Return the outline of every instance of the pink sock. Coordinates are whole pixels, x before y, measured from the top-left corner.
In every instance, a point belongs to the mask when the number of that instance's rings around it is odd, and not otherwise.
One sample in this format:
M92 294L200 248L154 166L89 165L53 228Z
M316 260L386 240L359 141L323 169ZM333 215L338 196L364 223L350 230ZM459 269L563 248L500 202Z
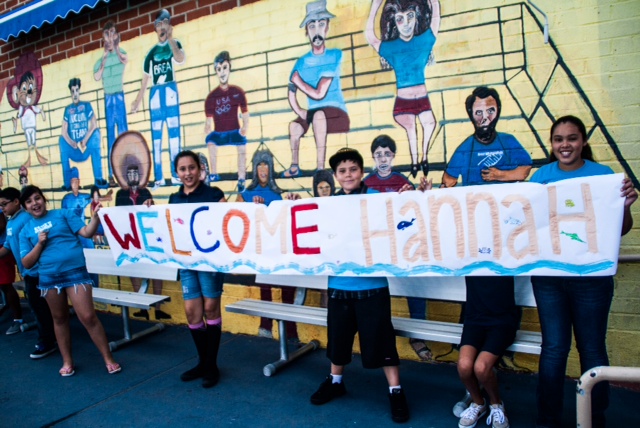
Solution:
M202 321L197 324L188 324L189 329L194 330L201 330L205 329L205 325L204 321Z
M206 321L207 325L216 325L221 326L222 322L222 318L220 316L219 318L212 320L208 320Z

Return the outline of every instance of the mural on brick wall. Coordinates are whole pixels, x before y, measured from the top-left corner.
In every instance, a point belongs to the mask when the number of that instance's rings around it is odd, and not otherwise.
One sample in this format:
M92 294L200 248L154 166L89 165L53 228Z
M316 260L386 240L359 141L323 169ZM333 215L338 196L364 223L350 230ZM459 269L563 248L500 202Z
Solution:
M94 69L94 79L102 82L104 94L104 112L106 121L107 141L108 176L109 186L114 187L115 183L110 160L115 139L122 133L128 131L128 126L123 87L123 76L125 67L128 62L128 57L126 51L120 47L120 36L113 20L105 24L103 31L103 42L104 52L95 64Z
M154 24L158 42L148 53L143 64L143 76L140 90L131 106L131 112L135 113L139 109L145 92L150 82L149 105L153 149L154 171L154 186L165 186L165 178L163 173L162 152L162 144L163 128L166 123L168 129L171 170L170 182L177 185L179 181L173 162L174 158L181 151L180 102L174 66L184 64L186 58L185 53L180 42L173 37L173 28L170 22L171 17L168 11L163 9L156 16Z
M350 123L340 81L343 54L340 49L326 48L326 40L329 32L331 19L337 17L327 10L326 0L319 0L306 4L306 16L299 27L304 29L312 49L296 61L291 73L288 94L289 103L297 118L290 123L289 132L291 151L291 165L281 176L287 178L300 176L299 158L300 140L312 126L316 146L317 170L323 170L325 166L327 135L334 133L347 133L350 129ZM307 97L307 109L300 106L297 95L298 90Z
M68 86L70 93L71 103L65 107L59 141L59 147L63 179L63 190L71 190L71 161L81 163L91 159L94 181L94 185L100 188L105 188L109 185L103 177L100 131L97 126L96 116L90 102L80 101L81 79L74 77L69 80Z
M22 165L24 168L24 176L21 172L20 177L27 176L27 168L31 166L31 151L34 151L38 160L41 165L47 165L48 159L41 154L37 148L37 138L36 134L37 126L37 116L41 115L43 122L46 118L45 111L38 104L42 93L43 85L43 75L40 63L34 54L30 52L21 55L17 62L14 76L7 85L7 98L10 104L14 109L18 110L17 117L12 118L13 122L13 132L17 133L18 118L23 130L27 145L27 151L28 155L27 159Z
M396 78L397 96L393 110L394 120L406 131L411 155L411 174L415 179L420 169L426 177L429 170L428 155L429 143L436 126L436 120L432 110L425 82L425 68L429 61L433 62L433 50L440 25L440 5L438 0L386 0L380 19L380 37L377 36L374 29L376 16L382 4L382 0L373 0L365 32L368 43L381 55L381 62L394 70ZM421 124L423 137L421 161L418 165L418 137L416 119Z
M208 95L205 101L205 109L206 121L205 125L206 143L208 149L210 162L208 166L209 172L209 182L220 181L220 176L217 171L218 146L235 146L237 150L237 157L238 191L242 192L245 188L246 174L246 157L247 133L249 122L249 113L246 96L244 90L238 86L228 84L231 72L231 58L228 51L223 51L214 58L214 68L220 84ZM239 121L239 112L242 119L242 127Z

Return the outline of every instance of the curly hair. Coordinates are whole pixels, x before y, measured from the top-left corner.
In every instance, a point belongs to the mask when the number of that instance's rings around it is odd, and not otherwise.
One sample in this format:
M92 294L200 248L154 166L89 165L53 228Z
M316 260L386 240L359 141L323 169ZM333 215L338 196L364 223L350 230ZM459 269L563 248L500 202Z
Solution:
M395 15L400 12L404 12L410 10L415 12L416 16L416 25L414 31L414 35L420 35L429 29L431 24L432 11L428 0L387 0L384 6L380 22L380 28L383 41L386 41L398 39L400 35L395 20Z

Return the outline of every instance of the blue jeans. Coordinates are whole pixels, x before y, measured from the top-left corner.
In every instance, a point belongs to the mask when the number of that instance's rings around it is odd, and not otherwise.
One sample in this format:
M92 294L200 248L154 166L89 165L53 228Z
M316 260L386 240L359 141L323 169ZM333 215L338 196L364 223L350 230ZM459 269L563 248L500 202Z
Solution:
M100 130L96 129L87 142L86 150L83 152L78 148L74 149L69 145L63 137L59 137L59 144L60 154L63 176L63 182L65 187L70 188L71 172L70 160L78 163L83 162L91 158L93 173L95 181L103 179L102 162L100 143Z
M176 82L168 82L164 84L158 84L151 87L149 97L149 102L153 148L154 170L155 181L164 181L162 163L162 143L163 127L166 122L169 136L169 149L171 165L171 171L172 177L177 178L177 173L174 166L174 160L176 156L181 150L179 96Z
M537 391L538 413L537 426L552 428L561 427L563 404L563 390L567 361L571 345L571 334L573 329L579 354L582 373L594 367L609 365L606 346L606 338L608 317L613 295L613 277L532 277L533 289L537 304L542 334L542 349L539 365L539 378ZM609 403L609 386L606 381L596 384L592 392L592 420L594 428L605 426L604 413Z
M113 146L117 136L128 130L128 126L123 92L119 92L112 94L105 94L105 109L108 149L108 156L107 160L109 177L113 176L111 161L111 154Z

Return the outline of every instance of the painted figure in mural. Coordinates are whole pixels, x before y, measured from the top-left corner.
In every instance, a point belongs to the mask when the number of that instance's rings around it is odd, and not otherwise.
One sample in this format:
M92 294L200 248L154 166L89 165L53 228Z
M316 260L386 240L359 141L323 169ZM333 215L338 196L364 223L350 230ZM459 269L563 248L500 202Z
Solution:
M612 276L586 277L567 277L533 276L531 280L540 320L542 339L537 392L537 425L552 428L563 427L563 392L568 358L572 345L572 331L579 353L580 369L583 374L595 367L608 366L609 362L606 341L608 320L614 294L614 281ZM534 173L530 181L547 185L563 179L613 174L611 167L595 162L584 123L576 116L565 116L556 120L551 128L550 139L552 153L548 164L543 166ZM592 390L591 413L588 417L594 427L607 427L605 413L609 403L609 382L599 382ZM621 184L620 197L625 198L621 235L628 233L634 224L630 207L639 197L629 178L625 178Z
M236 202L250 202L268 205L274 201L283 199L282 195L283 190L279 188L275 181L273 169L274 160L271 151L266 148L258 148L252 158L253 173L252 181L243 192L239 193L236 198ZM259 330L258 334L263 337L273 338L272 329L272 320L267 318L261 318ZM290 287L282 286L282 299L283 303L293 304L295 297L295 287ZM286 322L286 332L288 340L296 342L298 339L297 327L295 323ZM272 286L263 284L257 284L260 288L261 301L272 301Z
M22 55L18 60L14 76L7 85L7 97L10 104L13 108L18 110L17 117L12 118L13 124L13 132L17 132L17 123L19 119L26 138L28 149L28 157L23 165L27 167L31 167L31 150L35 151L38 162L42 165L48 165L48 159L39 153L36 146L37 140L36 136L37 120L37 115L41 115L43 121L47 119L44 110L37 105L41 95L43 84L43 75L40 63L33 53L29 52Z
M363 181L369 188L382 192L397 192L404 188L413 189L414 186L403 174L393 171L393 163L397 149L395 141L387 135L378 135L372 142L371 147L371 153L376 166L375 170L370 173ZM409 309L410 317L414 319L426 319L426 299L412 297L408 297L407 300ZM408 341L420 359L424 361L430 360L432 356L431 351L425 341L418 339L411 339Z
M22 189L23 188L29 184L28 175L28 168L24 165L22 165L19 169L19 183Z
M173 28L170 23L171 16L166 9L162 9L157 15L154 24L158 42L148 53L143 64L143 76L140 91L131 106L131 113L136 113L140 106L142 99L151 79L151 86L149 96L149 104L153 150L155 186L161 186L165 184L162 165L162 143L163 125L167 125L169 137L169 150L171 162L171 183L180 184L173 162L176 156L181 150L180 117L180 106L178 89L174 69L174 65L182 65L185 61L185 53L180 42L173 38Z
M110 158L113 145L118 135L128 130L123 87L123 75L125 66L129 60L126 51L120 47L120 36L112 20L104 25L103 34L104 53L94 66L94 79L98 81L102 80L104 92L105 114L107 131L108 157ZM116 187L110 162L108 168L109 187Z
M154 204L152 194L147 188L150 174L151 158L147 144L141 134L135 131L128 131L123 133L116 139L110 159L116 182L122 188L116 192L115 201L115 206L150 205ZM163 284L162 280L154 279L152 282L154 294L162 294ZM155 310L155 318L159 320L164 319L171 319L171 315L159 309L159 304ZM135 293L140 290L142 283L142 278L132 278L130 280ZM135 317L142 317L149 320L149 311L142 309L131 314Z
M63 190L70 190L71 172L70 161L83 162L91 157L92 167L95 185L104 189L109 185L103 178L100 139L100 133L95 115L89 102L80 101L81 80L77 78L71 78L68 85L73 103L65 108L59 141L59 145L63 178Z
M380 24L382 40L375 35L375 17L384 0L373 0L365 32L368 42L393 69L396 75L397 95L393 112L394 120L406 130L411 154L411 174L415 178L420 168L425 176L429 172L428 155L429 143L436 126L436 120L432 110L425 83L424 70L431 56L440 25L440 5L438 0L387 0L383 9ZM422 159L418 165L418 139L416 119L421 123L423 134Z
M93 212L97 206L101 201L111 201L112 199L111 195L113 191L109 190L105 196L103 197L100 192L100 188L95 185L91 187L90 192L91 196L90 211ZM93 238L94 245L106 245L106 239L104 235L104 230L102 224L100 224L96 233Z
M317 152L317 170L325 169L327 133L347 133L350 129L350 122L342 92L340 78L342 58L342 51L338 49L327 49L325 43L329 28L330 19L336 17L326 9L326 0L319 0L306 4L306 15L299 28L304 28L311 45L311 51L297 60L292 72L288 89L288 99L291 107L298 116L289 126L289 133L292 156L291 166L281 176L285 178L300 176L299 159L300 139L304 136L312 124ZM296 94L299 89L307 96L309 106L306 110L299 105Z
M80 183L79 172L76 167L72 167L70 171L70 181L71 193L66 194L61 201L61 208L71 210L77 216L84 221L85 219L85 208L92 203L92 197L89 193L80 193ZM78 237L83 248L94 248L93 238ZM99 275L95 274L90 274L95 286L98 287L99 281ZM109 190L105 197L101 198L101 201L111 201L112 197L112 190ZM94 210L97 204L91 207Z
M246 172L246 146L247 140L246 136L249 123L249 115L245 93L240 87L228 84L231 71L231 60L228 52L224 51L217 55L214 61L214 67L220 83L207 97L205 101L205 111L206 117L205 132L210 161L210 171L209 182L219 181L221 177L217 173L217 154L218 146L232 145L236 146L238 154L237 166L238 170L238 191L242 192L245 186ZM242 127L240 127L238 116L238 110L240 110L242 119Z
M396 192L401 189L404 185L409 184L412 188L413 185L405 176L400 173L393 171L393 161L395 157L397 147L395 141L387 135L378 135L372 142L371 147L371 152L376 168L363 180L367 186L380 192Z
M460 176L464 185L477 185L504 182L513 182L525 180L531 170L532 162L529 154L513 135L497 132L496 127L501 111L501 102L496 89L478 86L466 100L466 108L468 115L474 126L475 130L474 134L469 137L456 149L447 166L443 175L441 187L451 187L456 185Z
M465 398L454 406L454 413L460 412L459 427L473 427L481 417L490 412L487 422L495 421L494 426L508 426L508 421L500 395L497 378L493 368L499 362L514 339L520 323L521 311L515 304L514 278L509 276L466 276L466 298L462 311L463 332L460 343L458 373L468 393ZM443 174L441 187L454 187L461 176L463 185L492 184L525 180L531 170L532 162L530 155L512 135L495 131L501 111L501 102L497 91L492 88L478 87L466 98L465 107L476 131L456 149ZM484 400L481 384L489 398L489 403Z

